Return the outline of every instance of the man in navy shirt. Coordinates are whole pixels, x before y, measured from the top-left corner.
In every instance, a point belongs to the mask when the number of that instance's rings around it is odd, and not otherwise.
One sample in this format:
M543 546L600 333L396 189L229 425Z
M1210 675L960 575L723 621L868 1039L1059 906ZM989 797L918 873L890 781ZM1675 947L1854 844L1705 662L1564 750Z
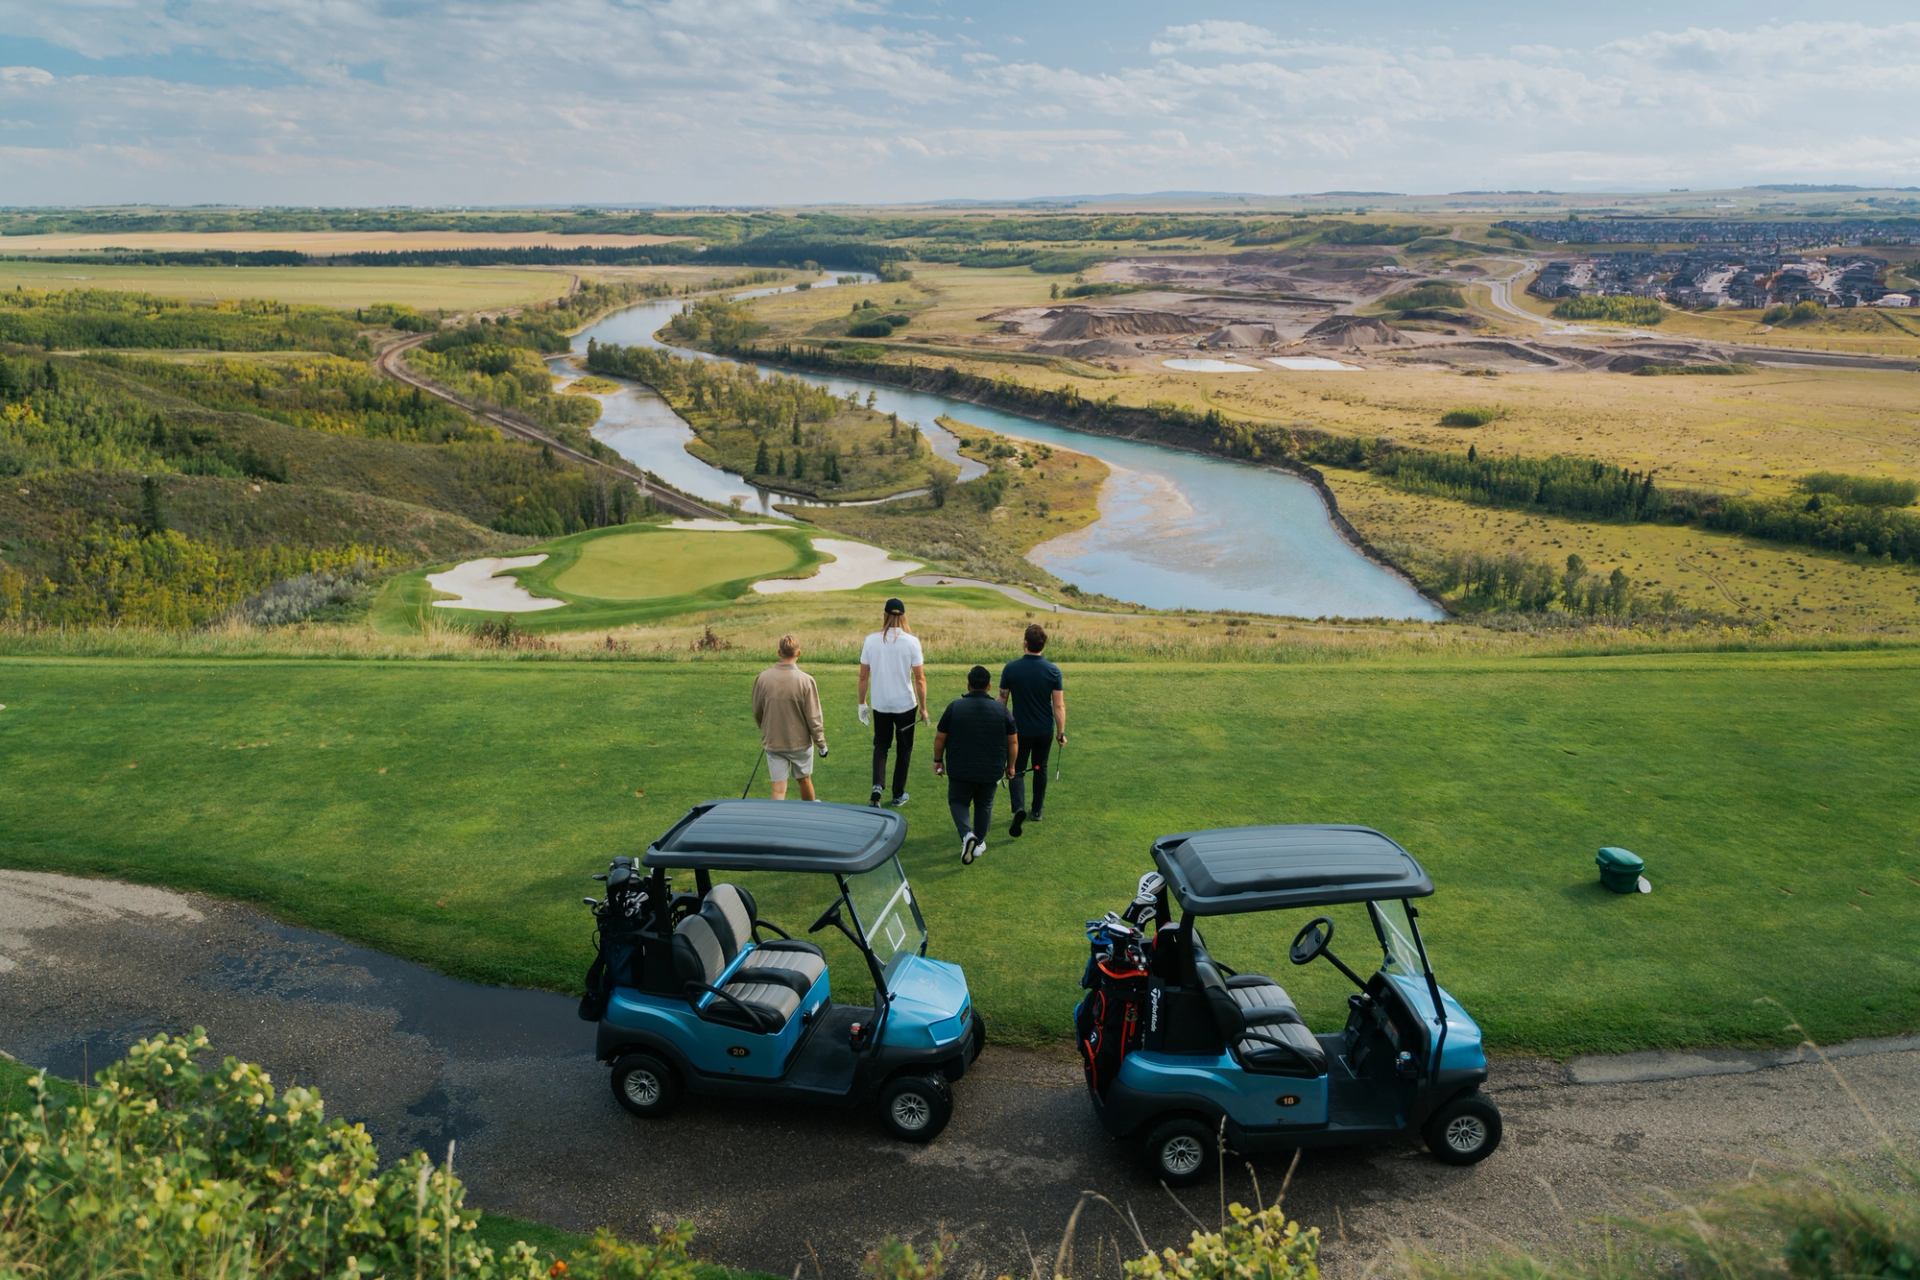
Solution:
M985 852L995 790L1002 777L1012 777L1017 738L1014 719L1005 708L995 703L989 691L991 674L986 667L975 665L968 673L968 693L950 703L937 723L934 744L934 771L947 777L950 812L962 840L961 861L968 865Z
M1065 744L1067 723L1063 677L1058 665L1042 656L1048 638L1042 625L1033 622L1025 629L1025 655L1006 664L1000 678L1000 703L1010 707L1017 727L1018 747L1014 776L1010 788L1014 811L1009 836L1019 838L1026 821L1042 819L1047 786L1047 768L1053 743ZM1025 778L1030 767L1033 774L1033 805L1030 812L1026 807Z

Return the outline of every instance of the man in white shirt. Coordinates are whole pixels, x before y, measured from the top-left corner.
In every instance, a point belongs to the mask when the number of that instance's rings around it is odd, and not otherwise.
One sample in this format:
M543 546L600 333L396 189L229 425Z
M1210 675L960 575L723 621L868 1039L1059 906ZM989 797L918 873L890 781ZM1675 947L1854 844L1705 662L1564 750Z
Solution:
M867 635L862 648L859 678L860 723L871 723L874 731L870 804L881 805L889 751L898 743L891 779L891 803L902 806L911 798L906 790L915 724L926 719L927 690L922 646L907 627L904 603L896 597L886 601L882 630Z

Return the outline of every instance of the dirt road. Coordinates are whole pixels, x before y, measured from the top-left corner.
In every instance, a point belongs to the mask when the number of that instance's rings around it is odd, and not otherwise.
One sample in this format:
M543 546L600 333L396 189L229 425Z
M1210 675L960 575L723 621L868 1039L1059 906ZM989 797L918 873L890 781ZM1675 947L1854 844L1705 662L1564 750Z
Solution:
M930 1147L893 1142L866 1115L693 1102L667 1121L639 1122L617 1108L569 997L476 986L209 898L105 882L0 870L0 1047L30 1064L81 1077L146 1033L205 1025L219 1050L267 1064L278 1081L317 1084L333 1115L364 1119L388 1153L458 1140L456 1162L478 1205L585 1230L602 1224L633 1234L663 1220L692 1219L701 1255L783 1275L849 1276L866 1248L889 1234L923 1238L941 1223L960 1237L960 1264L1027 1273L1029 1252L1050 1258L1083 1191L1094 1189L1133 1211L1155 1246L1184 1242L1193 1220L1218 1221L1220 1189L1208 1187L1174 1201L1098 1131L1070 1055L991 1048L957 1088L955 1121ZM1293 1214L1326 1232L1329 1276L1359 1276L1405 1239L1450 1252L1500 1239L1551 1246L1579 1238L1585 1219L1749 1174L1756 1165L1853 1155L1871 1140L1869 1124L1822 1065L1722 1053L1497 1064L1492 1089L1507 1118L1507 1144L1475 1169L1450 1169L1409 1146L1308 1155L1287 1200ZM1860 1046L1837 1067L1881 1124L1910 1136L1920 1130L1920 1039ZM1138 1245L1113 1211L1091 1207L1075 1233L1076 1275L1111 1274ZM1227 1176L1225 1196L1250 1202L1256 1191L1245 1170ZM1280 1182L1281 1166L1257 1169L1267 1196Z

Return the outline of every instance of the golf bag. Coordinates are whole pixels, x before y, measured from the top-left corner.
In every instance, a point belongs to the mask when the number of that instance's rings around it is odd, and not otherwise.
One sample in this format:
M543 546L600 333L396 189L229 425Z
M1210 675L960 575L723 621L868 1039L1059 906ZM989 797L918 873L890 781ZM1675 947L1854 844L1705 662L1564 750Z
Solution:
M1075 1024L1087 1085L1092 1092L1102 1093L1118 1073L1124 1056L1142 1043L1149 984L1147 942L1140 930L1112 912L1102 920L1089 922L1086 930L1091 953L1081 984L1088 992L1075 1010Z
M598 1021L604 1014L616 985L638 985L643 951L642 934L648 924L649 893L647 876L629 856L616 857L606 875L594 877L607 885L605 901L592 904L597 923L595 956L585 976L585 990L577 1011L583 1020Z

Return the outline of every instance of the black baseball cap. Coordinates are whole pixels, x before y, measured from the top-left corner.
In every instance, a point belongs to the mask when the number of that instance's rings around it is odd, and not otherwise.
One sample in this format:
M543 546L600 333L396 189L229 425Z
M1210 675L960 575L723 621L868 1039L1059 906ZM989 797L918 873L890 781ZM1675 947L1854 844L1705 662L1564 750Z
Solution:
M883 609L886 614L894 614L903 615L906 610L905 604L898 597L888 598Z

